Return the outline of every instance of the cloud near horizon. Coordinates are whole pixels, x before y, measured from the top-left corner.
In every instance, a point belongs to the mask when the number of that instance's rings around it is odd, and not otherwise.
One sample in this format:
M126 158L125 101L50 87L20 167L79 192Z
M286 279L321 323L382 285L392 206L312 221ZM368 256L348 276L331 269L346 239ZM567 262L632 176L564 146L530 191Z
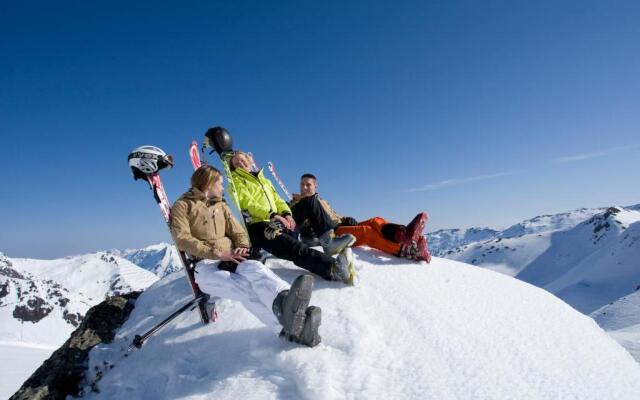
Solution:
M408 189L404 192L416 192L431 191L446 187L463 185L464 184L481 181L493 179L501 177L514 175L523 173L528 170L514 170L512 171L503 172L492 174L461 178L444 180L439 182L428 184L422 187Z
M601 157L609 155L618 152L631 149L640 148L640 144L634 144L636 145L621 146L605 149L595 152L574 155L562 157L557 158L550 161L552 163L562 163L580 161Z
M520 170L516 170L484 175L463 178L449 179L434 183L431 183L421 187L406 189L405 192L411 193L437 190L446 187L463 185L469 183L493 179L501 177L514 175L523 173L529 171L526 169L522 169ZM619 146L605 149L595 152L574 155L561 157L549 160L548 162L552 164L580 161L601 157L609 155L626 150L636 149L640 148L640 144L633 144L635 145Z

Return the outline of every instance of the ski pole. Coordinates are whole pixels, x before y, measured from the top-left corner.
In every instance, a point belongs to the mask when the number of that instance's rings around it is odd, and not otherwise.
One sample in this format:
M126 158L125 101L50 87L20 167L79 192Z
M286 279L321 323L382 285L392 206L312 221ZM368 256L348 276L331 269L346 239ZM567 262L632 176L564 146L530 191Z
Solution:
M176 311L159 323L146 332L141 335L135 335L132 343L129 348L129 351L133 350L133 348L141 348L145 341L160 330L170 322L182 313L188 309L193 309L198 302L204 299L209 296L203 293L203 294L190 300L189 302L181 307Z

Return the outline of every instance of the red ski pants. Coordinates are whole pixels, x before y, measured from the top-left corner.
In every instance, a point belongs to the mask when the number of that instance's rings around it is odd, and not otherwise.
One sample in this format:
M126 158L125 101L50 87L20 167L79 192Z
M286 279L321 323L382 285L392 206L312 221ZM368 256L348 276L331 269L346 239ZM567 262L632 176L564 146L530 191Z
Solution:
M360 222L357 226L341 226L336 228L336 234L340 235L349 233L354 235L357 240L353 246L358 246L365 245L382 251L392 255L397 255L400 250L400 245L385 238L383 236L381 232L383 225L387 224L387 221L381 217L375 217L368 220Z

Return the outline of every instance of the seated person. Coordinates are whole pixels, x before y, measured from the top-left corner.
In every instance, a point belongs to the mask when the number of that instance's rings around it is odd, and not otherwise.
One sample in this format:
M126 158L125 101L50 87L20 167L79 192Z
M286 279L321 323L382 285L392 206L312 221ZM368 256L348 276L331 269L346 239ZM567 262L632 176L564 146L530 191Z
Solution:
M351 250L349 246L355 242L355 237L348 235L337 237L334 233L335 226L321 207L300 209L293 213L285 201L280 198L270 180L265 177L262 169L252 173L252 164L249 155L238 151L230 160L231 178L242 214L249 216L247 229L253 245L264 249L278 258L292 261L296 265L319 275L325 279L342 281L353 286L356 274ZM294 232L298 218L308 219L319 233L324 253L311 248L299 241ZM331 256L338 254L336 260Z
M318 185L317 178L311 174L303 174L300 181L300 194L294 194L291 209L295 212L298 205L313 200L321 205L337 227L336 235L353 234L357 239L353 246L365 245L382 251L386 253L414 260L430 262L431 258L428 248L427 239L422 233L428 217L426 213L421 212L406 226L387 222L383 217L376 217L360 222L351 217L342 217L334 211L326 200L320 198L317 192ZM313 226L305 221L297 225L301 236L306 243L312 245L316 234Z
M312 306L308 308L313 284L313 277L309 275L300 275L291 286L258 261L245 259L250 255L248 238L243 228L235 219L223 198L223 178L221 173L212 166L205 165L196 170L191 177L191 189L180 197L174 204L171 211L171 231L178 249L200 260L196 265L196 282L202 291L216 297L238 300L263 323L275 330L282 329L281 334L291 340L313 347L321 341L318 331L321 320L321 308Z

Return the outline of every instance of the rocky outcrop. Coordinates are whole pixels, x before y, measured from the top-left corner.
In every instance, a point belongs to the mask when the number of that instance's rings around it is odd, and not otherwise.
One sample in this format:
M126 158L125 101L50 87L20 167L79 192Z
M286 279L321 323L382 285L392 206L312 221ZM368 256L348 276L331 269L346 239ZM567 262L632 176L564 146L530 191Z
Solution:
M93 347L101 343L110 343L114 339L116 331L126 321L134 307L135 301L141 292L132 292L125 295L110 297L101 303L91 308L78 328L74 331L69 339L47 359L9 400L58 399L64 399L69 395L76 396L80 394L80 385L85 376L88 366L88 354Z

